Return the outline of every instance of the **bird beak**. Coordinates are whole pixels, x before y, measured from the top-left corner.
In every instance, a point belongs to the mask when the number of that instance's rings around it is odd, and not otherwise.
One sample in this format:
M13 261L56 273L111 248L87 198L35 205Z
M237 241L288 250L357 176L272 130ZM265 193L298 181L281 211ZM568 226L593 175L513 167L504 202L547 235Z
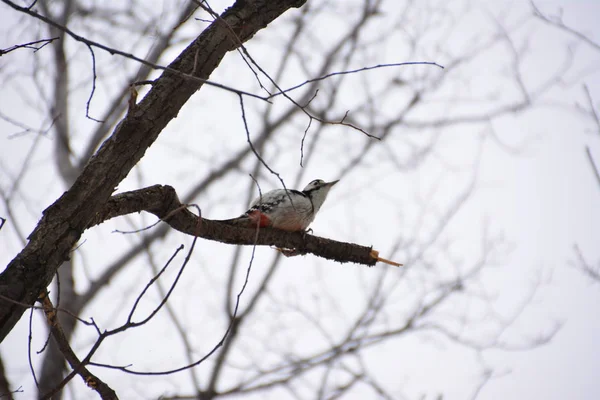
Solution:
M337 180L327 183L327 186L331 187L335 185L335 184L339 182L339 180Z

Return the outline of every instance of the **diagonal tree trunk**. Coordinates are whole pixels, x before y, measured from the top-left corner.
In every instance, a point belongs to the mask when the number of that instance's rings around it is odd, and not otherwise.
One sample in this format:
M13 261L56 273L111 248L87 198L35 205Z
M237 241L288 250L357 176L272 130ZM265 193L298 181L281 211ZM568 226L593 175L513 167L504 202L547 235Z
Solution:
M202 79L207 79L220 63L226 53L236 48L291 7L301 7L305 1L299 0L283 0L277 1L264 0L260 1L238 1L228 9L185 49L161 76L153 84L152 88L140 103L131 108L110 137L90 160L69 190L44 211L42 218L30 236L28 244L9 264L7 268L0 276L0 295L14 301L0 301L0 340L3 340L23 314L25 308L22 304L32 305L44 289L48 286L62 262L68 259L70 252L93 217L109 198L117 186L140 160L169 122L174 118L185 103L203 84ZM201 79L193 79L185 75L191 75Z
M114 125L114 120L126 110L128 89L126 88L116 95L103 119L104 121L91 136L82 159L78 163L71 162L72 156L69 143L73 133L70 127L68 115L69 93L68 81L69 71L65 48L65 40L60 40L54 47L54 93L51 106L53 120L55 120L54 128L57 139L55 143L55 161L65 188L69 188L82 170L91 153ZM39 395L49 392L65 377L65 357L52 339L45 352L39 379ZM60 283L60 306L77 315L82 308L81 297L75 289L73 260L68 260L57 270ZM151 63L156 63L162 54L170 47L172 38L175 33L199 6L193 1L189 1L186 7L182 8L172 26L157 41L147 58ZM75 1L69 1L53 19L60 22L62 26L67 26L73 10L76 6ZM70 341L76 327L76 320L61 313L59 317L66 339ZM152 70L149 66L141 64L135 76L136 81L147 79ZM62 33L57 27L49 26L49 37L59 37ZM53 15L44 1L40 6L46 16ZM64 392L60 391L53 397L59 400Z

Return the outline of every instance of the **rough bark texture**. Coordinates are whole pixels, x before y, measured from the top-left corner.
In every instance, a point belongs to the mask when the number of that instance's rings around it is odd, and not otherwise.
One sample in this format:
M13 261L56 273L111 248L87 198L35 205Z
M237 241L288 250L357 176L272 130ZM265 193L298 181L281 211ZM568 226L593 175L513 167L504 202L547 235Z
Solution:
M41 295L40 299L53 339L75 373L79 374L86 385L97 392L103 400L114 400L118 398L114 390L95 375L91 373L79 359L72 349L64 332L61 325L58 322L58 318L56 310L49 298L47 292ZM44 395L43 398L53 398L56 393L62 389L62 385L54 388L51 392Z
M44 361L39 376L39 393L46 393L56 387L57 383L63 379L65 368L65 357L63 352L55 340L51 340L46 347ZM58 272L60 283L60 304L56 305L69 309L77 302L77 294L74 289L75 285L74 280L74 269L73 260L69 260L60 265ZM63 313L59 313L57 317L60 322L62 333L68 342L69 341L78 323L77 319ZM54 400L60 400L64 392L60 392L51 397Z
M142 101L120 122L111 136L90 160L71 188L43 212L43 217L29 237L28 245L9 263L7 268L0 276L0 296L31 306L51 281L61 263L69 258L69 253L94 216L108 200L115 188L138 162L168 123L176 116L183 105L202 85L201 81L187 78L181 74L165 71ZM238 1L186 48L169 67L175 70L201 78L208 78L227 52L248 39L291 7L300 7L305 1L293 0L257 0L253 1ZM4 339L23 314L26 307L0 298L0 341Z
M117 216L143 211L148 211L159 217L173 228L187 234L225 243L247 245L270 245L288 249L294 249L297 254L311 253L324 258L344 263L350 262L372 266L376 264L376 260L371 253L372 248L355 244L336 241L306 234L299 232L290 232L273 229L260 229L257 235L256 228L243 228L216 221L205 219L200 219L181 205L174 189L169 186L156 185L151 187L124 193L113 196L95 216L90 223L90 227Z

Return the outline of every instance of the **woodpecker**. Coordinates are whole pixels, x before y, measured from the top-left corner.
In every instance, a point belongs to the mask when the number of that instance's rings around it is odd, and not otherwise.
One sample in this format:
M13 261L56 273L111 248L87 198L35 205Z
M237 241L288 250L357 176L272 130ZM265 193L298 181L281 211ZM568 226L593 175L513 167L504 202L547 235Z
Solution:
M318 179L309 183L302 191L294 190L277 189L264 193L253 201L246 212L237 218L219 221L225 223L253 227L269 227L289 231L305 231L312 222L325 200L330 190L339 180L328 182Z

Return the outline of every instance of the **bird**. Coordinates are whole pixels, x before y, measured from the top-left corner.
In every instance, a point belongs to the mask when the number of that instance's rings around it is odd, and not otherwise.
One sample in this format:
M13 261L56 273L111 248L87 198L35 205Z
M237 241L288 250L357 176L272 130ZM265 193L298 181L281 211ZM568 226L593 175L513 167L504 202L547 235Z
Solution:
M248 227L269 227L291 232L305 231L314 220L317 213L323 204L330 190L339 180L329 182L319 179L311 181L302 191L291 189L275 189L262 194L253 201L246 212L237 218L218 221L224 223Z

